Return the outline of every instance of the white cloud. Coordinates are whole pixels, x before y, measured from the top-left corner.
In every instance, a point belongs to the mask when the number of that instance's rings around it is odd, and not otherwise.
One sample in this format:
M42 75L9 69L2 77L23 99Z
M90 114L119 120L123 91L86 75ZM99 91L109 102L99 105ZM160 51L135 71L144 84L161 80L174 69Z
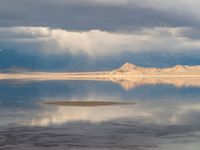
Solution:
M171 28L167 27L153 28L148 28L137 31L127 33L119 32L110 32L98 30L80 31L70 31L59 29L53 29L46 27L13 27L9 28L0 28L0 41L4 46L3 48L7 46L14 45L23 49L36 49L35 47L39 48L42 53L70 53L76 55L84 53L91 57L102 56L106 56L115 54L119 54L123 52L135 52L150 51L154 51L163 52L161 51L178 52L196 50L200 49L200 39L197 38L193 39L192 37L188 36L188 32L195 32L195 29L189 28Z

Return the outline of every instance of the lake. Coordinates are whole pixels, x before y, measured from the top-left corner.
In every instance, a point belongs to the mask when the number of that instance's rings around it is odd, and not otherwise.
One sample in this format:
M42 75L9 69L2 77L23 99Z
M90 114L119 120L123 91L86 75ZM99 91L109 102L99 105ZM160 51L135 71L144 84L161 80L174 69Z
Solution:
M120 84L109 81L37 81L2 80L0 82L0 149L3 150L56 150L70 149L75 150L179 150L199 150L200 144L200 86L176 86L172 84L138 84L130 88L126 88ZM79 105L62 105L46 104L46 102L61 102L65 101L69 102L73 101L84 102L115 102L120 104L112 105L101 105L97 106L87 105L83 106Z

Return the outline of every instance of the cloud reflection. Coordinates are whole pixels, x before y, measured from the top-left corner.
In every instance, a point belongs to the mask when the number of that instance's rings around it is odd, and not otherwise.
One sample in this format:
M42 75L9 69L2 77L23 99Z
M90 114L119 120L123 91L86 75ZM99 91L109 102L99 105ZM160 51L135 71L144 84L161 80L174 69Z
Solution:
M144 117L148 117L152 115L147 112L138 112L133 109L133 107L129 106L109 106L91 107L69 107L61 106L51 110L48 109L43 112L39 115L41 117L32 120L30 124L32 126L46 126L60 124L76 121L85 121L93 123L98 123L106 121L113 120L121 118L131 117L134 116L135 118Z
M134 105L120 105L110 106L88 107L76 107L54 106L48 107L50 106L45 106L43 110L38 113L37 117L33 118L27 125L34 126L43 126L60 125L65 124L71 122L81 121L93 123L98 123L112 121L126 120L141 123L148 124L148 123L152 124L163 125L191 125L195 122L196 125L199 125L200 115L200 103L182 103L182 104L175 102L165 102L161 103L161 102L156 103L154 102L150 103L147 102Z

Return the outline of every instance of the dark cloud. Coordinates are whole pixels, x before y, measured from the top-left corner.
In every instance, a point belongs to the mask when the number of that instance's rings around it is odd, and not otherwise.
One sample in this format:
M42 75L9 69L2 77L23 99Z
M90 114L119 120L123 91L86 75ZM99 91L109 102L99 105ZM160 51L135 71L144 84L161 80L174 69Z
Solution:
M109 70L119 66L127 61L144 66L156 66L161 67L170 66L178 64L191 65L195 65L200 64L199 44L200 38L199 25L200 27L200 13L199 9L200 3L198 0L184 1L186 0L170 0L166 1L160 0L70 0L1 0L0 5L0 68L8 68L15 66L35 69L36 70ZM94 55L94 59L89 58L88 54ZM85 32L75 31L71 30L82 30ZM43 54L44 50L48 54ZM15 26L21 26L20 29ZM36 28L40 26L45 28Z
M195 27L197 28L187 28L184 30L182 30L182 33L181 31L180 36L188 38L194 40L199 40L200 38L200 27Z
M62 28L70 30L87 30L91 29L112 30L119 30L136 29L144 27L167 26L196 26L200 25L200 22L192 14L187 11L183 10L181 13L172 7L172 10L166 10L158 9L159 6L152 7L144 5L144 7L140 7L141 3L137 2L123 5L123 0L116 1L116 3L113 0L109 3L98 1L94 1L86 0L85 2L81 1L67 1L61 0L55 1L49 0L28 0L30 1L24 0L2 0L0 7L0 26L45 26L49 27ZM119 5L115 4L117 3L118 1ZM93 2L98 2L100 3L95 3ZM152 6L154 3L152 1Z

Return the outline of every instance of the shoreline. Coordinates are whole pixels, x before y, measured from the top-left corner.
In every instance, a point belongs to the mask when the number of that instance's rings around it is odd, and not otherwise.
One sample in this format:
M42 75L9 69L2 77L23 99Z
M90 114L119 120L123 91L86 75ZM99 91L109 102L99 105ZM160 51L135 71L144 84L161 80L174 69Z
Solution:
M82 72L72 73L60 73L42 72L27 72L23 73L0 73L0 80L24 80L22 79L27 80L104 80L121 79L148 78L180 78L196 77L200 78L200 74L194 73L188 74L190 73L184 74L120 74L111 74L108 72L88 72L80 73Z
M23 81L27 82L38 81L71 81L75 80L80 81L103 81L115 83L119 85L124 89L126 90L130 90L136 87L143 85L147 85L164 84L172 85L176 87L184 87L195 86L200 87L200 74L164 74L166 75L160 74L120 74L110 74L110 72L95 72L73 73L61 73L39 72L25 72L23 73L17 73L13 74L9 73L5 74L0 74L0 81L4 82L5 81L10 81L14 83L18 81L23 82Z
M20 71L14 72L9 72L11 73L6 72L2 73L0 71L0 80L7 79L15 79L36 80L114 80L124 79L145 78L175 78L179 77L183 78L194 77L200 77L200 66L187 66L177 65L173 67L169 68L152 68L136 66L136 65L129 63L124 63L120 68L112 70L104 71L98 71L78 72L44 72L40 71L36 72L26 71L18 72Z

